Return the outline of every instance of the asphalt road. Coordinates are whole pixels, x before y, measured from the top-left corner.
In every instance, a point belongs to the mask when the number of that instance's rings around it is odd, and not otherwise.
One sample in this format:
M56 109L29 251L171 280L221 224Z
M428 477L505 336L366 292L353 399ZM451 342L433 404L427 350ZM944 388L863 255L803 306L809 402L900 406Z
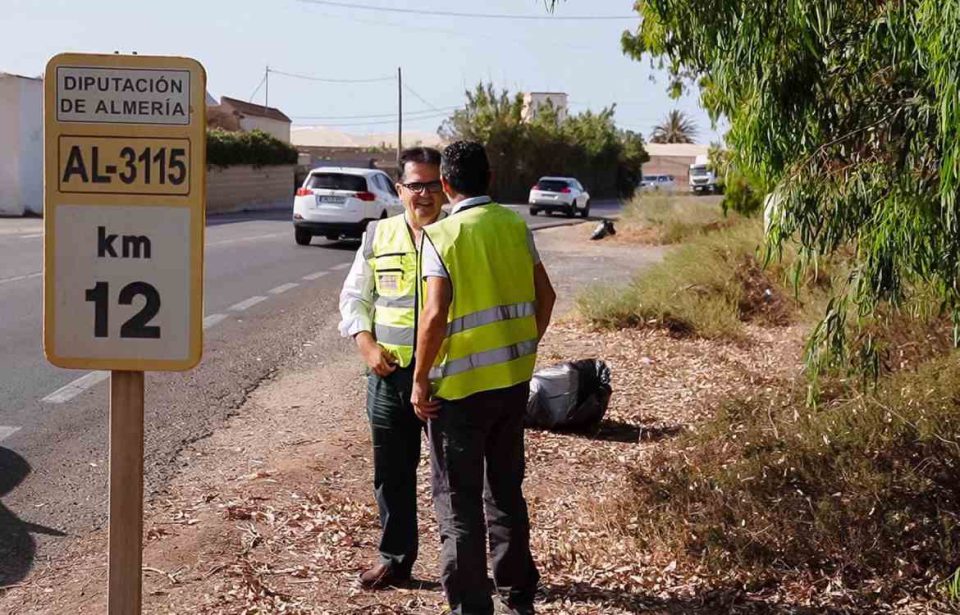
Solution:
M146 378L145 467L148 494L160 490L176 468L177 454L184 445L208 435L243 404L246 394L302 349L303 341L314 338L322 327L334 337L338 292L358 244L315 238L311 246L295 246L288 212L215 216L208 221L205 251L205 322L204 359L196 369L186 373L149 373ZM108 387L105 373L58 369L47 363L42 354L42 220L0 218L0 498L0 555L13 534L20 535L29 522L36 541L36 553L21 554L20 574L7 575L6 583L17 580L41 559L54 556L66 539L100 527L106 522L108 457L107 430ZM561 216L528 216L525 205L516 208L533 228L571 222ZM611 215L620 208L616 202L594 203L593 216Z

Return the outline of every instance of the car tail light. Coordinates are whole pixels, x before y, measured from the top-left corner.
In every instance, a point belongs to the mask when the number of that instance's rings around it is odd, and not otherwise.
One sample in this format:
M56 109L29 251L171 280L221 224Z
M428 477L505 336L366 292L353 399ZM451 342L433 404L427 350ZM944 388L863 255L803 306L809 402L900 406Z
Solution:
M355 195L356 198L362 201L369 202L375 201L376 197L374 193L367 191L357 192Z
M299 188L296 192L296 196L311 196L314 194L313 193L312 189L308 188Z
M531 187L531 190L538 190L538 185L535 185Z
M566 194L571 192L570 188L569 187L565 187L559 192Z

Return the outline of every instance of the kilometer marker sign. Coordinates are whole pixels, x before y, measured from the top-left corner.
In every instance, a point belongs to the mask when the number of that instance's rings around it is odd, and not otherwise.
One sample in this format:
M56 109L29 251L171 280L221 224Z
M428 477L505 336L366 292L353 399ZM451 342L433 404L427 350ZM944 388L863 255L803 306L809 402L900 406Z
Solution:
M188 58L81 54L60 54L49 61L45 77L44 347L49 362L62 367L129 371L188 370L199 361L202 350L202 301L205 188L205 72L198 62Z

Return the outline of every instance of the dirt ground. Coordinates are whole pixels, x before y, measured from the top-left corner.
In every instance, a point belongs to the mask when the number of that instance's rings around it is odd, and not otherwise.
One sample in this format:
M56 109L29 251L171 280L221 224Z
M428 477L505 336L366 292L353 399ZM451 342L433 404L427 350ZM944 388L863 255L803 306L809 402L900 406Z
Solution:
M421 554L411 586L376 592L360 591L356 574L376 559L378 524L372 491L369 435L364 410L364 371L350 344L329 333L303 346L298 358L259 387L227 428L183 451L186 468L145 510L144 612L157 614L364 613L439 613L444 602L437 580L438 539L430 501L426 448L420 471ZM673 436L711 415L719 398L758 387L774 386L797 374L801 338L799 330L748 327L748 341L737 344L675 339L660 331L593 331L569 313L576 288L595 281L625 281L637 270L662 258L664 249L587 241L592 224L540 230L536 241L561 295L561 316L541 346L540 365L591 357L602 358L611 366L614 392L606 420L589 435L527 431L528 480L525 484L533 526L533 551L544 581L537 609L543 613L637 613L794 612L802 606L775 592L755 596L713 588L694 570L687 570L662 554L642 552L626 537L617 512L631 468L642 465L656 447L669 446ZM82 540L57 564L34 572L26 583L0 593L0 613L106 613L106 535L99 532ZM331 314L325 331L333 331L338 315Z

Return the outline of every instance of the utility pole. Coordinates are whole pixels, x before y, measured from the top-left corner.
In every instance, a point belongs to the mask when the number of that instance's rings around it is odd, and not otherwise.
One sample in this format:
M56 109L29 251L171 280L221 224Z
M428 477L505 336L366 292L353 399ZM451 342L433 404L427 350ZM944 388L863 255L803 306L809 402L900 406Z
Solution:
M269 74L270 70L268 64L265 69L265 102L264 104L265 108L269 106Z
M402 148L402 71L400 66L397 70L398 80L397 82L398 86L398 129L397 138L398 136L396 158L397 156L397 167L399 170L400 164L400 159Z

